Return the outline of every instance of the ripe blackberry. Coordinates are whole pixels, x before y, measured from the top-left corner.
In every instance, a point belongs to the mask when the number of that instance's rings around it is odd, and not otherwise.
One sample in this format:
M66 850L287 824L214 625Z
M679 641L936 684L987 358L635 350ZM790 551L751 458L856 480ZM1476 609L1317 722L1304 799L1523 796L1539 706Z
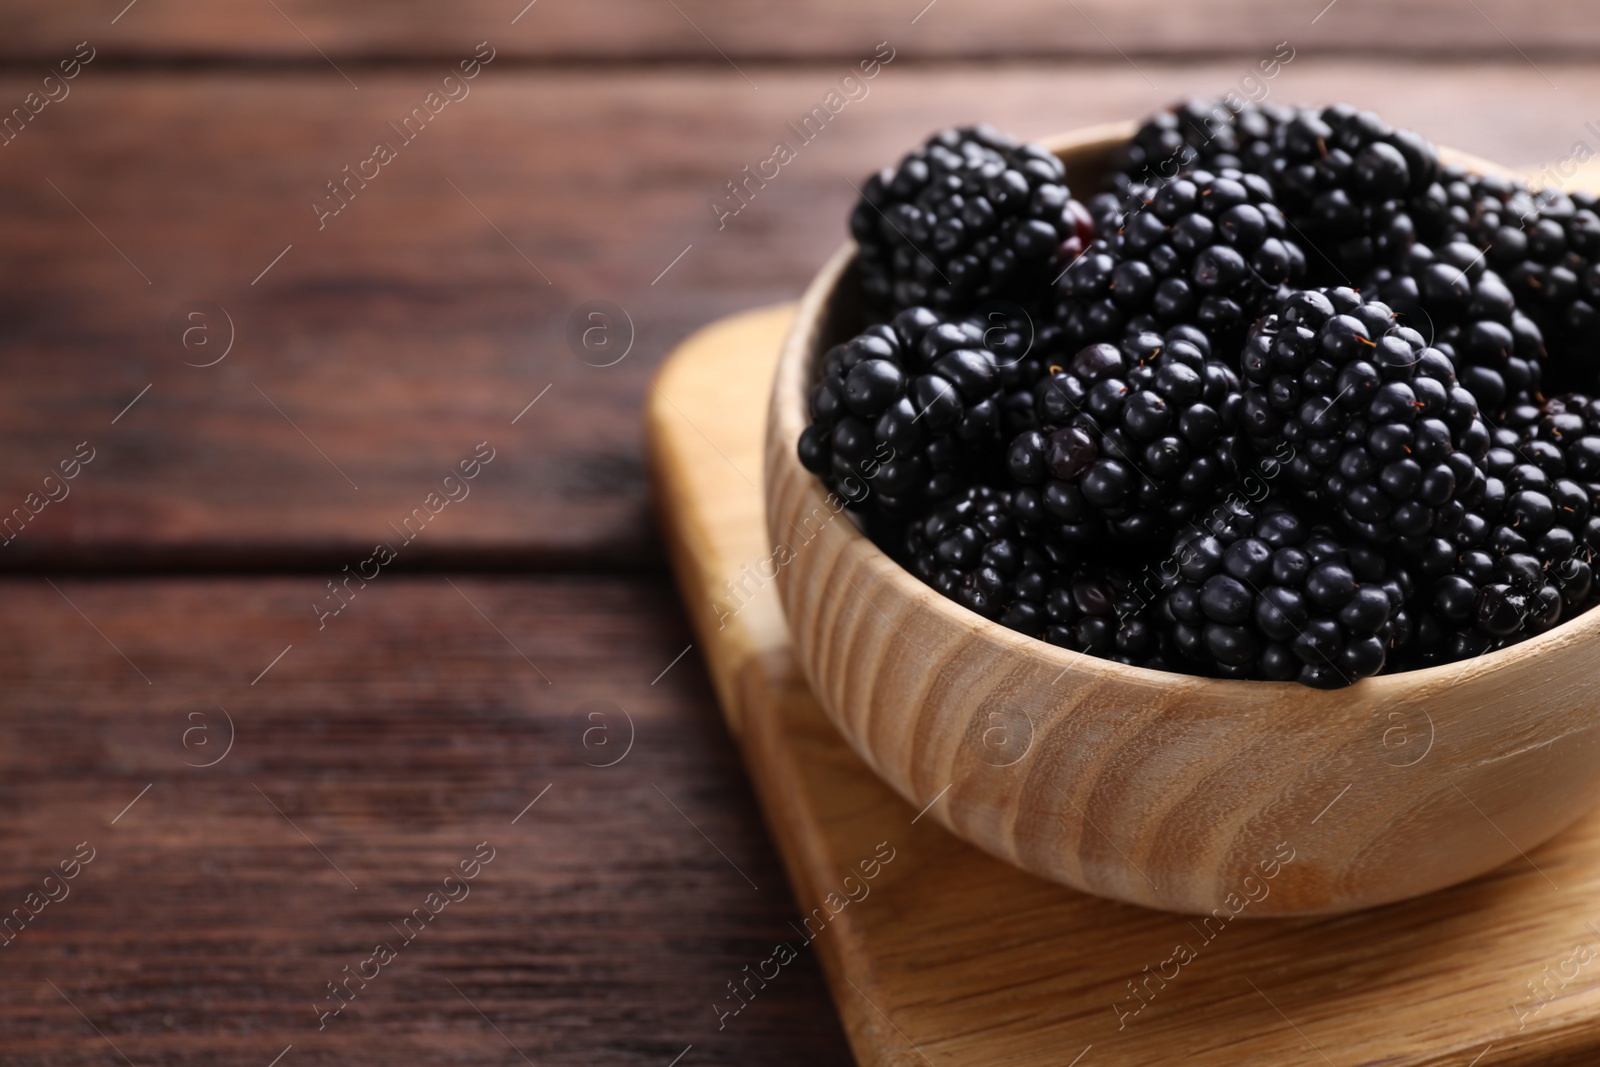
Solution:
M1050 283L1092 238L1092 224L1085 209L1069 195L1062 162L1038 145L1020 143L987 126L942 130L898 164L868 178L850 218L850 229L859 245L858 267L863 298L869 307L890 314L913 306L927 306L949 313L967 313L995 297L1026 304L1045 293Z
M1582 395L1566 395L1538 405L1518 405L1508 414L1508 425L1494 430L1495 443L1482 462L1487 477L1482 500L1467 512L1452 536L1406 545L1419 579L1426 582L1430 595L1419 618L1416 658L1419 665L1450 662L1506 646L1542 632L1592 606L1595 599L1595 564L1600 538L1600 404Z
M1490 249L1490 262L1498 268L1509 267L1525 257L1527 237L1524 227L1539 217L1539 208L1532 190L1521 180L1495 174L1484 175L1474 174L1457 164L1442 164L1439 171L1438 189L1425 199L1417 217L1420 239L1431 246L1462 239L1480 249Z
M913 519L906 528L905 548L909 569L927 584L976 613L1031 636L1041 637L1047 622L1046 600L1053 583L1055 563L1025 538L1009 513L1009 493L985 486L971 486Z
M1010 492L976 485L918 515L906 528L905 547L908 569L932 587L976 613L1022 633L1077 651L1134 665L1161 668L1167 664L1167 642L1150 606L1136 597L1120 568L1102 562L1069 564L1067 555L1030 536L1027 527L1009 515Z
M1177 326L1166 332L1129 334L1120 345L1100 343L1085 347L1064 367L1057 367L1034 388L1040 427L1014 436L1007 452L1007 470L1013 483L1023 487L1014 504L1031 521L1050 526L1068 543L1093 543L1103 530L1120 539L1148 543L1216 498L1237 475L1241 442L1237 430L1238 378L1225 362L1213 358L1209 340L1195 327Z
M1272 202L1272 191L1264 179L1231 168L1218 171L1198 170L1166 182L1146 195L1132 212L1120 212L1111 198L1097 198L1091 210L1099 215L1099 240L1065 272L1058 287L1062 299L1058 314L1068 351L1087 343L1115 339L1129 322L1147 316L1158 330L1180 323L1196 324L1225 344L1237 339L1280 285L1298 282L1305 269L1305 255L1290 237L1283 215Z
M1520 308L1507 282L1485 263L1483 251L1464 241L1454 239L1435 250L1417 244L1395 268L1380 268L1370 275L1368 289L1398 313L1400 322L1417 330L1431 344L1451 357L1462 385L1472 393L1485 413L1499 416L1515 405L1527 402L1541 391L1546 355L1542 331Z
M1253 328L1240 359L1247 385L1240 408L1241 425L1259 447L1290 446L1295 456L1284 465L1291 484L1307 491L1340 516L1351 530L1376 543L1449 531L1483 490L1483 476L1476 463L1490 448L1490 432L1471 393L1459 385L1448 357L1425 345L1415 330L1397 325L1391 308L1345 289L1299 291L1288 296Z
M925 308L911 308L827 351L810 398L811 425L802 433L797 448L802 464L857 509L882 513L904 513L922 501L945 499L975 479L976 474L997 461L1006 433L1031 423L1031 411L1007 394L1026 395L1040 372L1037 360L1026 355L1014 330L986 325L980 320L949 320Z
M1079 652L1148 669L1173 670L1176 662L1170 638L1158 615L1158 605L1146 601L1134 591L1129 572L1119 565L1098 561L1079 564L1068 571L1059 572L1044 601L1047 622L1042 637L1050 643Z
M1404 608L1408 582L1371 546L1343 544L1328 527L1317 527L1282 503L1230 504L1177 534L1171 548L1177 574L1165 597L1165 612L1171 616L1175 646L1191 670L1223 677L1292 681L1319 688L1338 688L1380 672L1392 650L1410 638L1410 624Z
M1548 569L1576 557L1589 563L1600 550L1600 401L1582 394L1566 394L1550 398L1537 408L1522 406L1512 412L1507 427L1496 431L1496 446L1484 460L1491 492L1496 478L1505 484L1507 522Z
M1418 205L1437 195L1438 160L1433 146L1417 134L1389 126L1372 113L1337 103L1318 112L1301 109L1281 130L1281 147L1271 155L1268 176L1283 210L1305 243L1310 275L1318 285L1348 284L1378 265L1397 261L1416 240Z
M1452 219L1467 216L1462 232L1504 278L1519 307L1537 323L1550 350L1556 387L1592 389L1600 382L1592 352L1593 340L1600 318L1600 220L1594 195L1585 193L1568 194L1554 189L1531 189L1519 182L1503 178L1452 174L1452 198L1466 201Z
M1469 659L1547 631L1561 620L1563 609L1562 586L1534 555L1512 552L1497 557L1477 546L1462 550L1463 564L1432 582L1417 611L1416 635L1404 666L1425 667ZM1586 563L1578 563L1585 585L1593 578Z
M1138 129L1127 148L1119 171L1133 182L1154 188L1180 174L1195 169L1235 168L1256 173L1268 171L1283 129L1296 113L1288 108L1244 104L1235 109L1223 101L1192 98L1147 119Z

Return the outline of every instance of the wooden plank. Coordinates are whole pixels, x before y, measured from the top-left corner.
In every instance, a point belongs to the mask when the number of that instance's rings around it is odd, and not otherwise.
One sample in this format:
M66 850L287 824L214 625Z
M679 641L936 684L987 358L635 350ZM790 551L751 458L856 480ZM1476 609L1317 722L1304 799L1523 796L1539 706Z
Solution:
M53 61L86 37L116 55L135 58L247 56L312 63L421 56L445 62L485 38L510 55L563 62L644 58L697 61L832 57L854 59L876 41L889 40L912 56L941 59L1015 55L1050 56L1184 55L1197 53L1270 54L1274 44L1288 39L1298 51L1418 55L1588 53L1600 46L1600 23L1591 7L1574 0L1529 6L1510 0L1478 0L1475 11L1450 0L1344 1L1335 6L1324 0L1229 0L1203 5L1155 1L1080 0L1075 9L1043 0L998 0L982 4L913 0L810 0L778 9L726 0L683 0L675 5L634 0L593 0L580 4L530 3L526 0L464 0L451 4L279 0L276 4L211 5L198 9L180 0L110 0L68 7L42 0L16 0L0 12L0 56Z
M316 579L0 582L8 610L0 616L0 674L8 698L0 735L0 913L38 911L0 931L0 1036L8 1065L107 1064L125 1057L135 1064L269 1063L294 1064L515 1063L665 1066L692 1044L682 1064L842 1064L849 1057L809 953L722 1030L709 1006L790 931L791 901L705 681L671 592L659 579L539 581L389 577L373 583L319 633L310 622ZM465 888L445 877L484 842L494 857ZM327 986L360 969L369 980L336 1016ZM93 857L68 880L45 878L83 844ZM424 925L396 928L418 907L439 912ZM396 953L385 966L367 962L380 942Z
M771 555L759 492L739 475L762 463L764 399L788 312L781 307L717 323L685 342L657 379L661 397L647 412L655 476L671 501L666 523L680 585L718 692L774 831L802 909L822 919L814 938L858 1060L865 1065L1085 1065L1147 1067L1169 1063L1376 1064L1435 1067L1593 1064L1600 1051L1600 941L1591 906L1600 882L1600 813L1591 815L1538 849L1477 880L1409 902L1334 918L1210 923L1094 898L1033 878L955 839L889 789L842 740L810 696L793 655L772 582L730 596L725 583ZM865 878L862 864L888 849L894 856Z
M0 516L9 515L87 440L96 458L0 552L0 567L239 567L359 564L485 440L496 459L402 551L396 565L648 566L660 559L650 522L636 411L663 352L699 324L737 309L792 298L844 235L844 218L861 178L942 125L987 119L1027 137L1144 113L1182 92L1218 92L1238 79L1238 65L1117 61L1060 68L890 67L722 228L711 205L837 82L835 68L749 67L757 92L732 71L532 72L492 64L409 145L390 129L438 83L433 71L364 72L356 92L338 75L146 74L89 67L0 154L0 220L16 253L1 264ZM1352 99L1455 146L1512 163L1566 157L1588 118L1525 63L1435 65L1424 80L1403 64L1305 59L1285 69L1272 90L1280 100ZM637 335L628 357L610 368L586 364L568 347L567 324L582 304L603 298L629 314ZM381 139L398 143L397 155L321 230L311 204ZM207 300L231 315L237 342L215 367L223 319L184 349L170 321ZM1574 101L1600 95L1600 75L1587 66L1539 63ZM33 79L0 78L0 100L22 99Z

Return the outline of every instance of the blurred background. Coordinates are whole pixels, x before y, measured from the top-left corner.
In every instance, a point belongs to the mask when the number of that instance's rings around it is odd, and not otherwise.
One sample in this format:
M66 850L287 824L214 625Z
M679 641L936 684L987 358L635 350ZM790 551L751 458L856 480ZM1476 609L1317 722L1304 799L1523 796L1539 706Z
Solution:
M1199 4L1152 0L809 0L778 6L710 0L458 0L454 3L281 0L9 0L0 11L0 222L7 237L0 289L0 693L0 1044L6 1064L223 1063L847 1064L851 1060L812 956L724 1028L709 1004L785 931L795 909L683 618L653 523L639 412L654 370L676 342L720 315L793 299L844 234L855 186L939 127L985 120L1025 138L1141 115L1191 93L1281 103L1354 102L1446 145L1565 178L1600 149L1600 14L1576 0L1236 0ZM394 960L373 960L373 940L437 891L449 904Z

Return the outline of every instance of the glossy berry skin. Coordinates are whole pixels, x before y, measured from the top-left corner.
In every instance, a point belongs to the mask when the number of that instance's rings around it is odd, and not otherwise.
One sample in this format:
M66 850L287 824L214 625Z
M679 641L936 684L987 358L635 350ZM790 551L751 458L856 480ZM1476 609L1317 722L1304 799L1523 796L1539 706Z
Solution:
M1305 271L1305 256L1272 198L1272 189L1261 177L1231 169L1197 170L1151 187L1134 186L1121 198L1106 194L1090 202L1100 239L1066 271L1058 287L1062 302L1058 309L1065 342L1075 345L1113 339L1143 316L1159 331L1181 323L1196 325L1222 344L1234 344L1279 286L1298 283Z
M1536 408L1516 408L1504 429L1496 430L1497 445L1485 459L1494 502L1502 502L1500 518L1525 541L1526 551L1539 559L1548 577L1559 585L1569 614L1590 604L1599 590L1591 589L1592 569L1600 549L1600 400L1581 394L1566 394L1549 398Z
M1009 515L1009 494L1003 490L973 485L915 515L906 527L905 550L908 568L923 581L974 612L1032 636L1041 636L1046 622L1044 602L1054 579L1054 563L1022 537L1017 523Z
M1474 504L1483 491L1483 473L1476 462L1489 450L1490 432L1471 393L1459 386L1449 359L1408 328L1396 325L1392 309L1345 289L1300 292L1286 298L1253 329L1240 361L1247 384L1241 406L1242 425L1259 447L1286 447L1294 452L1287 465L1290 480L1339 515L1348 530L1375 544L1447 531L1462 507Z
M1595 390L1600 384L1594 357L1594 340L1600 325L1600 207L1592 193L1567 193L1545 188L1535 193L1536 217L1505 220L1512 223L1521 221L1526 255L1500 267L1518 303L1544 333L1550 351L1551 385L1557 389Z
M1422 666L1451 662L1507 646L1544 632L1596 603L1595 565L1600 539L1600 404L1584 395L1567 394L1536 405L1516 405L1494 434L1494 445L1484 459L1485 492L1451 536L1403 545L1426 596L1420 605L1418 635L1409 665Z
M1171 112L1155 116L1137 131L1122 169L1128 183L1159 187L1178 173L1199 168L1235 167L1264 177L1306 256L1309 285L1335 285L1397 261L1413 244L1428 221L1437 221L1444 213L1439 166L1434 148L1419 135L1389 126L1372 113L1338 103L1322 109L1243 106L1235 109L1220 101L1189 101Z
M1300 513L1280 503L1251 504L1243 501L1220 506L1201 521L1179 532L1171 546L1174 574L1163 606L1173 628L1174 643L1189 670L1221 677L1292 681L1318 688L1337 688L1380 672L1392 650L1410 638L1404 585L1382 554L1363 547L1348 548L1328 528L1315 526Z
M1449 355L1462 385L1472 392L1486 415L1501 417L1515 405L1528 403L1541 392L1546 354L1543 332L1520 308L1506 280L1486 264L1482 250L1465 241L1451 240L1434 251L1418 244L1398 267L1377 269L1368 280L1367 290L1396 311L1399 322L1418 331L1428 343Z
M810 398L811 422L797 443L800 461L854 509L877 514L904 514L925 501L941 500L972 483L984 465L994 463L1005 436L1032 422L1030 386L1041 371L1003 328L972 320L951 320L924 308L912 308L897 314L889 324L876 325L826 353ZM1021 401L1007 402L1008 392L1021 392Z
M1592 358L1593 339L1600 324L1600 209L1593 194L1531 188L1521 181L1494 175L1471 175L1459 168L1446 168L1441 177L1445 194L1435 242L1451 239L1467 242L1504 281L1515 298L1518 310L1537 326L1551 355L1548 367L1552 389L1593 391L1599 384Z
M850 217L851 232L858 243L861 293L868 306L888 314L919 305L952 314L968 314L994 298L1030 306L1093 236L1087 211L1069 195L1063 164L1043 147L1018 142L987 126L943 130L892 167L870 176Z
M1156 603L1136 593L1128 568L1101 560L1084 562L1061 572L1045 599L1047 623L1042 636L1047 642L1079 652L1135 666L1163 670L1178 669L1172 647L1170 631L1160 621Z
M1060 646L1138 666L1163 667L1167 637L1154 618L1153 607L1130 594L1126 576L1113 565L1075 562L1044 544L1011 516L1009 492L975 485L913 517L907 526L904 548L907 568L935 589L981 616Z
M1101 343L1084 347L1063 367L1057 367L1034 389L1040 427L1012 438L1007 455L1007 471L1014 484L1037 487L1042 508L1068 542L1092 541L1096 530L1117 541L1148 544L1166 538L1171 528L1217 498L1237 477L1242 442L1237 431L1238 377L1224 362L1213 358L1209 339L1194 327L1175 327L1165 335L1135 332L1116 345Z
M1243 104L1233 108L1223 101L1192 98L1147 119L1132 137L1119 170L1134 184L1154 187L1182 173L1198 169L1232 168L1257 173L1269 171L1285 126L1295 118L1294 109Z
M1301 110L1280 130L1281 146L1270 157L1267 174L1284 212L1302 236L1308 260L1308 276L1314 284L1335 285L1405 256L1416 240L1418 206L1437 194L1438 160L1434 147L1414 132L1392 128L1371 112L1336 103L1319 111Z

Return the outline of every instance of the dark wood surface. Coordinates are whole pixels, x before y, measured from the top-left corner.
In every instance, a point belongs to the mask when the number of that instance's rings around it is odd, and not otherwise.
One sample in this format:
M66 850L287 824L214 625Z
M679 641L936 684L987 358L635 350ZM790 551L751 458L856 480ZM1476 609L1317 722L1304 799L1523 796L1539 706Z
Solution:
M1507 37L1528 53L1585 53L1600 45L1600 24L1582 0L1527 5L1514 0L1338 0L1230 0L1188 5L1154 0L1076 0L1068 5L1047 0L804 0L777 8L732 0L586 0L580 3L541 0L456 0L452 3L300 0L196 6L183 0L102 0L70 5L42 0L12 0L0 14L0 56L50 57L88 37L129 58L241 56L322 63L322 58L449 56L487 37L514 56L563 61L665 59L722 63L722 57L812 60L820 56L852 57L865 45L888 38L918 57L941 59L981 56L1253 53L1287 38L1306 50L1398 55L1497 54L1509 51Z
M796 909L694 652L661 674L690 641L668 583L642 579L379 579L318 633L307 605L321 585L315 578L86 581L11 580L0 584L0 667L7 709L0 721L0 908L21 907L49 870L88 841L96 856L0 953L0 1049L8 1066L120 1063L112 1044L133 1064L267 1064L292 1043L281 1064L513 1063L566 1064L665 1065L692 1043L684 1064L843 1064L849 1057L809 954L720 1032L711 1005L783 936ZM401 943L393 928L485 840L495 853L461 900L451 903L322 1030L314 1006L380 942ZM631 716L635 741L620 761L627 721L588 719L587 702L608 701ZM251 681L289 644L291 650L253 686Z
M722 1032L709 1005L784 932L795 908L702 674L686 630L650 514L638 413L653 371L673 343L720 314L793 298L841 236L852 185L942 125L986 119L1028 136L1137 115L1188 92L1227 92L1281 39L1297 57L1268 88L1278 101L1353 99L1445 142L1514 164L1562 158L1586 132L1600 22L1581 6L1343 0L1334 6L1235 0L1224 6L813 0L781 11L725 2L372 4L17 1L0 8L0 107L16 107L85 39L96 58L0 152L0 518L88 441L95 459L1 551L0 908L16 908L85 840L97 858L0 953L0 1058L8 1064L254 1064L341 1063L672 1063L820 1063L849 1059L814 961L804 957ZM312 1005L483 839L498 850L479 880L322 1032ZM883 39L896 60L722 230L708 204ZM311 204L484 39L498 50L480 76L320 231ZM323 630L314 608L346 565L355 568L485 440L496 458ZM567 346L568 318L595 299L624 307L638 335L622 363L591 367ZM582 744L589 700L611 700L634 716L636 747L611 769ZM207 348L182 346L173 321L205 301L232 316L235 346L210 368L224 334L214 318ZM220 738L219 705L237 724L236 745L216 767L198 768Z

